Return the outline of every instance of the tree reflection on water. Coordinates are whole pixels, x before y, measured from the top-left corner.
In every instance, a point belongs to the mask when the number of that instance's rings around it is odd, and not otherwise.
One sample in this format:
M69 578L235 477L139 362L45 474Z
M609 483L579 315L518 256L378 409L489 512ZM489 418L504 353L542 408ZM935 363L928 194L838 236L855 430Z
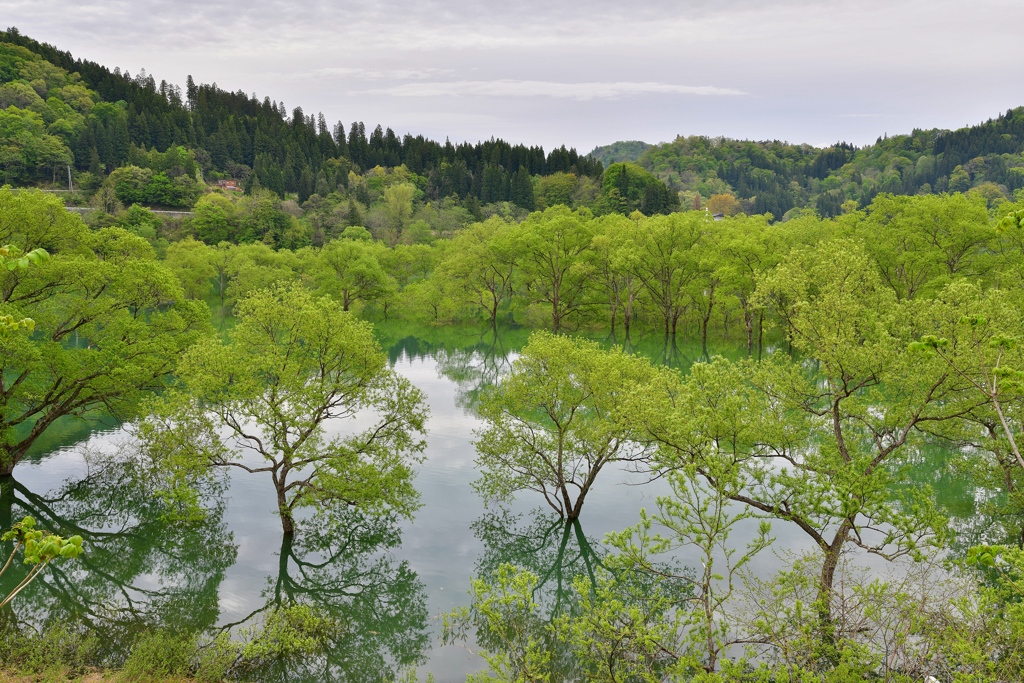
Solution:
M406 561L397 561L389 554L402 543L394 518L367 516L355 511L325 512L310 518L299 535L281 540L276 571L259 594L262 605L240 620L224 620L218 595L223 581L238 552L224 519L223 482L211 481L202 493L206 515L202 520L175 520L173 507L145 487L127 460L119 464L109 463L48 493L35 492L11 477L0 482L0 525L6 527L26 514L35 517L41 527L65 535L82 535L86 552L75 562L55 562L6 609L2 622L38 632L54 624L81 629L97 637L99 660L108 665L120 665L135 642L143 633L161 631L208 639L224 631L237 635L261 626L265 615L274 608L300 604L313 605L338 625L337 636L316 656L278 660L243 675L259 681L309 680L388 681L400 668L419 662L429 642L424 587ZM1 595L23 577L21 566L5 575Z

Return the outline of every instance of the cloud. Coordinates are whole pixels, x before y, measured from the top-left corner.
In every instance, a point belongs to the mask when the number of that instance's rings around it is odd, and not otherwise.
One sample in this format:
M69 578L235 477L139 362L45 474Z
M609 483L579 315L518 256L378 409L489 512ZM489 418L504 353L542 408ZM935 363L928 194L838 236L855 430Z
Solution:
M492 0L250 0L245 3L212 3L207 0L48 0L42 13L40 0L0 0L5 24L85 58L182 84L186 76L323 112L329 120L365 120L443 139L486 139L494 135L525 142L586 148L620 139L660 140L687 133L763 139L873 141L884 131L956 127L1023 103L1024 70L1006 69L1006 51L991 46L1015 44L1024 16L1024 4L1017 0L654 0L641 3L593 0L584 3Z
M734 96L747 94L739 90L710 86L693 86L654 82L589 82L573 83L549 81L501 79L489 81L466 80L407 83L384 88L350 92L349 95L368 94L407 97L481 96L486 97L547 97L578 100L613 99L639 95L656 94L710 96Z
M349 78L368 81L391 80L423 80L440 76L452 74L452 69L429 68L380 69L372 68L340 67L324 67L305 74L309 78L328 78L332 77Z

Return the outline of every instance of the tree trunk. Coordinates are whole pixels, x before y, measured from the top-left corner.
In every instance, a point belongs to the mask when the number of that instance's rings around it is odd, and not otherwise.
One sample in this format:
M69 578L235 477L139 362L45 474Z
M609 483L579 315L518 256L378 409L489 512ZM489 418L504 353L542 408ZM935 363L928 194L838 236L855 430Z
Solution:
M0 535L12 527L14 523L13 512L15 499L14 482L13 478L9 477L0 478Z
M1 479L13 476L13 471L17 461L13 454L9 452L5 447L0 450L0 479Z
M284 472L279 478L275 472L273 478L277 494L278 509L283 533L287 536L294 534L294 520L292 515L292 511L287 501L286 490L286 482L287 472Z
M744 319L747 342L747 352L748 358L751 354L753 345L753 318L748 312L744 312Z
M711 314L711 308L709 307L707 315L704 316L701 322L701 331L702 351L703 357L706 361L708 358L707 342L709 322Z
M763 343L763 311L759 314L758 331L758 359L760 360L762 355Z

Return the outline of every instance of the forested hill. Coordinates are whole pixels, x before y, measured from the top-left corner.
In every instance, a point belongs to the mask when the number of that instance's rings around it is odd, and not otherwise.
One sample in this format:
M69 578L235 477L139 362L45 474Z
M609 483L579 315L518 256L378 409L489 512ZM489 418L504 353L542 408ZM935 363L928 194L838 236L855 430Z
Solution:
M0 38L0 108L6 120L0 130L3 140L3 182L26 184L53 177L64 163L99 176L127 164L144 165L144 153L182 147L193 153L195 164L205 172L206 179L245 178L279 194L296 193L301 202L314 193L325 195L346 183L349 171L405 165L411 173L423 176L426 197L473 197L482 202L509 201L532 207L528 186L532 177L564 173L599 179L603 171L602 164L563 146L546 153L541 147L518 145L495 139L477 144L440 142L409 134L401 137L379 125L369 133L363 123L329 125L322 114L313 117L297 107L289 113L283 103L218 88L216 84L198 86L189 78L184 91L143 71L135 76L85 60L7 29Z
M859 148L841 142L825 148L774 141L761 142L692 136L644 149L635 156L636 162L681 193L684 206L692 205L699 194L704 201L717 195L714 206L727 212L770 213L779 219L795 208L815 208L822 216L833 216L852 206L866 207L878 193L915 194L974 191L995 201L1000 197L1011 198L1015 191L1024 187L1024 106L981 124L953 131L937 130L915 130L908 135L879 138L875 144ZM590 155L602 159L613 154L634 151L643 143L621 142L595 149Z
M613 163L626 162L636 162L646 151L655 146L641 141L619 141L609 145L597 147L588 154L590 158L598 160L607 166Z

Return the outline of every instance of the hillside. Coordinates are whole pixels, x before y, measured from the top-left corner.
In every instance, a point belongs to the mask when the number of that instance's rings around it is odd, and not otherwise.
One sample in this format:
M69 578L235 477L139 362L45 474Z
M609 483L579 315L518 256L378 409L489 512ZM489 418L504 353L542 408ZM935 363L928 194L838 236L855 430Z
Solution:
M1024 187L1024 106L981 124L953 131L917 129L907 135L879 138L875 144L859 148L841 142L825 148L774 141L753 141L699 136L679 137L672 142L646 148L636 156L636 163L665 181L674 190L680 191L683 205L689 207L698 193L704 203L714 195L732 195L718 200L724 206L747 213L771 213L778 218L797 208L814 208L824 217L842 213L844 205L866 207L878 193L913 194L976 191L992 201L1012 198L1014 192ZM643 143L619 142L595 149L590 155L600 159L638 149Z
M21 35L15 28L0 34L0 108L6 109L0 131L4 152L0 162L3 183L24 184L57 179L67 163L84 175L85 186L123 165L146 166L148 154L183 147L206 180L233 178L274 190L280 196L294 192L301 203L313 194L325 195L347 184L349 171L401 166L424 179L422 190L428 198L474 198L482 203L507 201L533 209L529 186L532 178L567 172L579 177L600 178L603 165L563 146L546 153L541 147L518 146L496 138L475 144L440 142L409 134L400 137L392 130L379 125L370 132L362 122L328 124L323 115L307 115L300 107L287 112L284 103L194 83L190 76L184 90L143 72L134 75L87 61ZM194 169L164 158L153 162L172 178ZM187 197L179 197L178 205L187 205Z

